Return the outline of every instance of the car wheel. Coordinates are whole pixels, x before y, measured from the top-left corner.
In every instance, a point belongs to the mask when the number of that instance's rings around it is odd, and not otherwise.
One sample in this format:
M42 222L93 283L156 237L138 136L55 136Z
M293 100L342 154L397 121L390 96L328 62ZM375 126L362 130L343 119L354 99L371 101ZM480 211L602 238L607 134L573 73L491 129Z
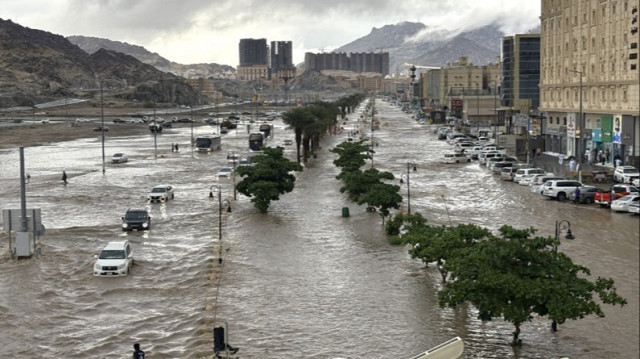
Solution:
M563 192L559 192L557 195L557 199L560 201L564 201L566 198L566 194Z
M589 197L588 197L584 199L584 203L586 204L590 204L593 203L593 199Z

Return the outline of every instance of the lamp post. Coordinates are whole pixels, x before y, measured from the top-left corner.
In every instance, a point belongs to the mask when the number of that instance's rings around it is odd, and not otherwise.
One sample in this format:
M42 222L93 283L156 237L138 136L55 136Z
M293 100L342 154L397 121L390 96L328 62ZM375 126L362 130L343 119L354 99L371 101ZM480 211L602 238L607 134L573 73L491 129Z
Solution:
M479 131L479 122L480 118L479 109L479 95L480 89L481 87L479 83L475 81L473 81L471 82L477 85L476 94L477 100L476 127L476 136L480 136Z
M371 168L374 168L374 117L374 112L375 114L374 105L374 98L372 93L371 100Z
M407 164L406 180L407 182L407 198L408 202L407 211L409 215L411 214L410 195L410 170L412 167L414 172L418 171L417 170L416 164L412 161L408 161ZM403 179L401 178L405 175L402 175L400 179L400 183L402 184L403 183Z
M105 164L106 160L105 159L105 128L104 121L103 90L103 81L100 81L100 91L101 113L101 125L102 153L102 171L103 175L104 175L106 171Z
M569 221L565 220L559 220L561 221L556 221L555 226L555 237L556 241L553 246L554 253L557 253L557 245L559 241L559 237L562 232L566 232L565 238L571 240L575 239L571 231L571 225ZM557 330L557 322L553 319L551 325L553 331L556 332Z
M222 212L223 204L227 206L227 212L231 212L231 203L227 200L222 200L221 195L221 187L218 185L211 185L210 188L209 199L214 197L213 191L214 193L214 187L216 191L218 199L218 231L219 251L219 255L218 262L222 264Z
M582 145L583 131L583 108L582 110L583 102L582 97L583 75L584 74L582 71L572 70L568 71L579 74L580 78L579 83L579 119L577 129L578 127L579 134L578 139L578 143L576 147L576 157L578 157L578 163L580 169L582 167L583 155Z

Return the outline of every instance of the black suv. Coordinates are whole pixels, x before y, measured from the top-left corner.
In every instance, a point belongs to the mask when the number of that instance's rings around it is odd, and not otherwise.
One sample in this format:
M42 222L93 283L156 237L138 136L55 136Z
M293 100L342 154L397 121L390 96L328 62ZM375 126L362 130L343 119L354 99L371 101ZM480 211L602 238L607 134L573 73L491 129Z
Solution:
M123 224L122 225L122 231L143 230L149 230L151 225L151 217L146 209L128 209L124 217L122 217Z

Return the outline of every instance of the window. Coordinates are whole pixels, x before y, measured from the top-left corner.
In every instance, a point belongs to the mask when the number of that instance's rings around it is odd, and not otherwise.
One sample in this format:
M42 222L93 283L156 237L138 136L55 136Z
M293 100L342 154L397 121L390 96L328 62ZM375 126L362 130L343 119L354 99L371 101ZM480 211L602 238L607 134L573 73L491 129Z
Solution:
M622 93L622 100L623 102L627 102L628 101L627 96L627 90L623 90Z
M563 119L563 125L566 126L567 124L567 119L565 116Z
M560 125L558 124L560 124L560 118L558 117L556 117L556 124Z

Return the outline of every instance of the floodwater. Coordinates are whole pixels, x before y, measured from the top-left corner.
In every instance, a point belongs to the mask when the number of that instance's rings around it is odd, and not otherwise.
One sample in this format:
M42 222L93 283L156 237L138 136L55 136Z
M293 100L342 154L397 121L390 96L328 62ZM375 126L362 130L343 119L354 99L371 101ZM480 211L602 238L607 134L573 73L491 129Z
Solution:
M411 212L421 212L431 224L475 223L495 230L505 223L520 228L534 226L540 235L553 235L557 219L571 221L575 241L564 240L559 249L592 270L592 276L614 277L619 292L630 302L624 307L603 306L606 318L591 317L563 324L552 334L548 320L537 318L522 326L523 347L510 347L512 325L501 321L481 323L474 308L440 309L437 304L437 290L441 287L439 272L410 258L406 247L388 245L380 217L348 201L340 191L329 149L346 139L347 132L357 127L358 112L350 115L341 135L325 137L321 151L298 176L295 190L273 203L268 214L259 214L241 193L234 201L232 180L216 181L217 168L227 165L227 152L248 155L248 134L244 126L223 136L223 150L209 154L192 153L189 147L190 128L173 128L155 137L106 138L107 163L114 152L125 152L131 160L126 164L108 164L102 174L101 137L91 138L25 149L26 171L32 176L27 186L27 208L41 208L46 232L41 239L42 255L15 261L8 254L8 232L4 232L0 245L0 358L44 358L129 357L134 342L139 342L150 358L212 358L212 327L228 326L229 344L240 349L237 355L242 358L408 358L458 335L465 341L464 358L631 358L639 357L639 218L590 206L580 206L548 200L529 192L529 188L501 181L476 163L442 166L437 159L450 146L387 102L378 100L375 105L383 125L375 133L375 168L406 176L408 160L417 163L417 172L410 171ZM98 278L92 275L93 256L108 240L131 240L136 261L130 277ZM0 194L2 209L20 208L18 149L0 151ZM122 233L120 219L129 207L148 207L152 213L151 231ZM176 199L165 204L145 204L146 193L156 184L174 185ZM271 146L294 135L276 120ZM218 184L223 198L231 203L232 212L226 212L226 202L219 222ZM195 127L195 136L213 132L213 127ZM59 179L64 169L70 177L67 187ZM171 143L180 143L180 152L171 152ZM349 207L351 216L342 218L342 207ZM293 159L294 146L287 146L285 153ZM406 181L400 192L407 195Z

